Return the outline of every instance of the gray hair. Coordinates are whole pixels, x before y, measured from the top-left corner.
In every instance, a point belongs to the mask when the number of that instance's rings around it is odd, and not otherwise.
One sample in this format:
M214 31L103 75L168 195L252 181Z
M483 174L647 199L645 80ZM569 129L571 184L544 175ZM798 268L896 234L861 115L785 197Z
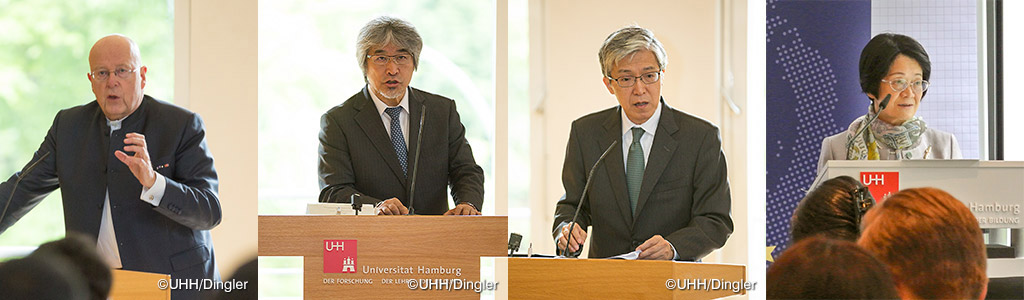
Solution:
M625 58L641 50L648 50L652 51L659 64L659 68L663 70L667 67L667 55L662 45L654 36L653 32L647 29L634 25L630 25L617 30L607 37L598 53L603 75L610 77L615 64Z
M387 16L381 16L370 21L360 30L357 41L357 60L361 68L365 78L368 62L367 55L372 55L371 51L382 48L390 44L394 45L409 52L413 58L414 71L418 66L419 56L422 49L422 39L412 24L404 20L398 18Z

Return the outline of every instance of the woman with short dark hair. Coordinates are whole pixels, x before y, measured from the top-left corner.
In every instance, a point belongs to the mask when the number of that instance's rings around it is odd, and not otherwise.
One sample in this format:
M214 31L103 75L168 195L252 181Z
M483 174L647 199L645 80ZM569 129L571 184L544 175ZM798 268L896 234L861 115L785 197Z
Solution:
M871 102L867 114L854 120L845 132L824 138L817 172L822 173L825 163L829 160L886 160L909 159L958 159L962 157L956 138L950 133L927 127L926 121L915 115L930 84L931 64L928 55L922 45L912 38L901 34L883 33L872 38L862 51L859 66L861 88ZM879 109L883 103L887 104L883 109ZM878 118L869 124L868 120Z

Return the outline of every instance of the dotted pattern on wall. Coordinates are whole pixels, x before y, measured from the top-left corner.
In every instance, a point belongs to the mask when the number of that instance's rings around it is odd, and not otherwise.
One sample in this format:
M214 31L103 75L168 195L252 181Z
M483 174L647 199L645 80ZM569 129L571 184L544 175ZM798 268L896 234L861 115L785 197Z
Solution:
M978 42L977 21L978 2L963 0L872 0L871 5L871 35L889 32L907 35L921 43L928 53L932 64L931 85L916 114L925 120L929 127L953 133L957 138L964 158L979 158L979 111Z
M864 21L853 22L862 30L849 29L850 24L838 23L822 24L834 20L820 14L849 14L850 7L834 7L826 3L812 7L800 5L808 2L791 2L768 0L766 14L766 57L769 94L767 102L770 111L767 120L767 158L766 245L772 257L776 257L783 252L789 243L790 219L797 205L814 179L822 141L826 137L844 131L852 119L846 119L867 109L867 101L859 92L859 84L856 77L847 71L845 78L838 77L835 59L845 59L854 52L859 53L860 49L852 49L849 42L839 45L834 40L853 40L863 46L862 41L868 33L867 2L854 6L862 12L857 16ZM852 60L838 62L849 71L856 72L856 57ZM837 31L851 36L835 37ZM826 30L813 26L835 26ZM847 16L840 21L848 21L856 17ZM840 47L841 51L821 47ZM842 57L830 56L845 53Z

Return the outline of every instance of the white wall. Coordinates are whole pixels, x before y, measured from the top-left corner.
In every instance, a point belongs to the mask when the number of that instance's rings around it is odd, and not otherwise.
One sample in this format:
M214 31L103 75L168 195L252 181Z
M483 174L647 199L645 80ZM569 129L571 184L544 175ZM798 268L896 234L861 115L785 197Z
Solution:
M561 183L561 170L571 122L581 116L617 105L616 99L604 88L597 52L605 38L614 31L626 25L635 24L650 29L664 45L668 54L668 64L663 80L662 95L670 106L707 119L720 126L729 167L735 232L724 249L708 256L705 261L747 264L747 219L745 152L745 115L732 115L724 103L720 87L723 70L733 70L736 87L731 94L741 107L745 104L746 52L746 7L743 2L695 0L686 1L672 0L625 3L618 1L563 0L551 1L531 0L530 5L531 174L531 238L536 253L552 253L554 248L550 235L555 204L564 192ZM734 33L727 36L723 34L723 26ZM731 20L730 25L723 25L723 20Z
M212 231L216 256L222 278L227 279L240 265L256 257L257 241L257 96L257 2L241 0L206 1L177 0L175 4L175 68L176 78L175 97L177 103L201 115L206 125L207 141L214 157L219 179L219 193L223 214L221 224Z

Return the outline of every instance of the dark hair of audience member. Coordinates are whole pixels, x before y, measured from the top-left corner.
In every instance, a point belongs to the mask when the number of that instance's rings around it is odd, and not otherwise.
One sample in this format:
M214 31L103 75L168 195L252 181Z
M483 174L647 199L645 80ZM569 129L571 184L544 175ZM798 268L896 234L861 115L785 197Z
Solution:
M864 187L857 180L848 176L841 176L824 181L801 200L793 214L791 221L791 227L792 241L796 242L804 238L820 234L827 237L851 241L856 241L860 233L859 222L866 210L859 209L856 194L857 190ZM869 202L868 207L874 204L873 198Z
M889 272L884 264L853 242L829 238L822 236L815 236L802 240L785 250L767 271L767 299L897 299L898 294Z
M44 300L57 299L64 300L68 299L75 300L86 300L87 289L84 280L78 272L69 266L72 263L63 257L46 254L47 255L29 256L24 258L11 260L0 263L0 298L10 300Z
M112 285L112 275L110 269L99 255L95 247L95 242L78 233L69 232L65 238L58 240L46 243L40 246L29 256L34 256L44 254L62 256L68 259L75 270L80 273L85 280L88 286L90 299L97 300L104 300L108 298Z
M220 300L251 299L256 299L258 295L258 290L257 286L258 278L258 260L255 258L239 267L232 275L230 280L234 280L236 282L246 282L243 289L235 289L230 292L222 291L216 295L215 299Z

